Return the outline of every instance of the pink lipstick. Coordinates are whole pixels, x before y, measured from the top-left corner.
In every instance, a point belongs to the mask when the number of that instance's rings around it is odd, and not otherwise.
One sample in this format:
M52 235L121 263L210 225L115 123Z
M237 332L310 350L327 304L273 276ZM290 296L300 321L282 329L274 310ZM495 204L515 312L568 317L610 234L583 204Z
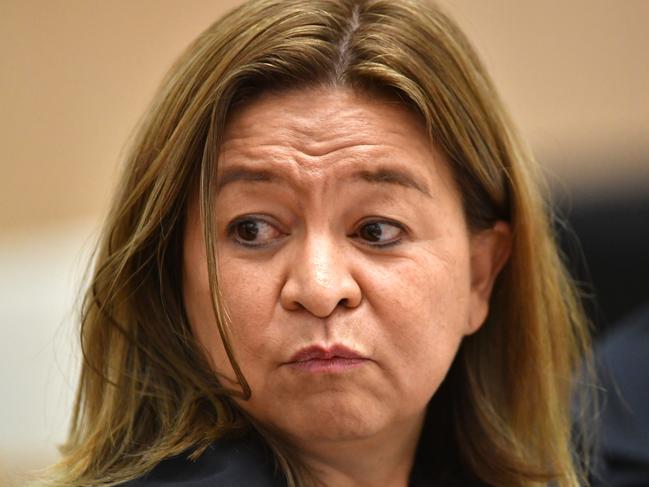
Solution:
M343 372L360 366L368 362L369 360L353 350L342 345L335 345L326 348L321 346L310 346L302 349L292 356L287 365L302 370L310 372Z

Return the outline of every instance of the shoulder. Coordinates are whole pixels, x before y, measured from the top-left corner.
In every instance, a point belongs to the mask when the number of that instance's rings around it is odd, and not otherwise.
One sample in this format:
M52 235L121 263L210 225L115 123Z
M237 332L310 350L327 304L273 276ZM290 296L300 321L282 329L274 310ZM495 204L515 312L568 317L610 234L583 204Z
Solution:
M271 452L265 447L260 439L250 436L241 438L221 440L213 444L195 461L191 461L184 454L165 460L159 464L150 472L141 478L122 484L122 487L233 487L238 486L273 487L285 487L283 476L276 468Z
M645 307L620 324L598 344L596 356L600 383L602 387L602 398L598 413L599 429L598 445L599 449L595 464L595 472L593 485L645 485L649 468L649 376L647 372L649 365L649 307Z
M614 327L612 332L608 334L602 339L597 348L598 354L598 358L606 362L631 362L635 363L644 361L646 358L646 348L649 337L649 304L648 304L634 312Z
M616 326L613 332L606 336L599 344L596 351L601 381L610 394L621 393L626 401L643 405L643 410L649 402L649 381L646 371L649 364L649 356L647 352L649 345L649 304L633 314Z

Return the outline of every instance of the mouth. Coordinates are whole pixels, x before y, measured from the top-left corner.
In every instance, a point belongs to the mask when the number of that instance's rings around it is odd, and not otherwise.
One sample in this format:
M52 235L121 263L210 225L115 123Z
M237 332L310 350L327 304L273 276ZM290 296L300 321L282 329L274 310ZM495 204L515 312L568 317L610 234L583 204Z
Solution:
M287 365L298 370L310 372L342 372L359 367L371 360L350 348L340 345L334 345L330 347L314 346L303 348L293 355Z

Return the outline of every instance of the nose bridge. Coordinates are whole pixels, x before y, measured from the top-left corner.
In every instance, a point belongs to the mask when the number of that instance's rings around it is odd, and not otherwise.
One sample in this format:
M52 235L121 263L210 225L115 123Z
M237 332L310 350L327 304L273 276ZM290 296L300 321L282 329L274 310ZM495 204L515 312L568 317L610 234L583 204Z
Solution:
M283 303L288 309L304 308L313 314L322 317L327 316L340 304L349 307L358 305L360 301L360 289L353 276L342 245L334 237L328 229L313 229L304 236L304 240L299 245L299 251L294 261L289 264L289 271L282 295Z

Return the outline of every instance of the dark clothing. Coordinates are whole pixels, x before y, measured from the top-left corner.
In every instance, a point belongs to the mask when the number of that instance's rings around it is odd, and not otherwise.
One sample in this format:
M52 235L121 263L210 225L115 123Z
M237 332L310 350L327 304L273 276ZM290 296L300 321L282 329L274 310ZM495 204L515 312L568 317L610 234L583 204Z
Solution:
M272 453L258 433L251 431L245 436L237 438L218 440L195 462L188 460L186 455L181 455L162 461L150 473L139 479L122 484L121 487L286 487L286 481L284 475L276 464ZM452 423L450 419L438 424L443 413L434 406L435 400L429 404L429 413L423 427L422 438L419 443L414 466L410 476L409 487L486 487L486 484L473 477L466 467L461 464L456 457L457 445L453 444ZM447 387L442 386L438 392L437 397L448 393ZM431 417L437 418L435 425L431 421Z
M205 451L196 462L189 461L184 454L164 460L159 464L148 474L141 478L122 484L123 487L285 487L286 483L283 474L276 468L272 454L263 444L260 440L252 434L242 438L226 439L216 442Z
M195 463L189 460L186 455L181 455L164 460L145 476L120 485L120 487L286 487L285 477L275 465L273 454L264 444L263 440L255 432L242 437L217 441L206 450ZM468 472L447 469L442 475L435 474L429 459L421 452L426 450L420 446L416 462L409 483L411 487L437 486L452 487L486 487L483 483L467 477Z
M595 460L595 472L593 478L593 487L649 487L649 305L614 328L614 332L607 336L596 350L596 354L600 376L605 395L601 410L599 429L599 450Z

